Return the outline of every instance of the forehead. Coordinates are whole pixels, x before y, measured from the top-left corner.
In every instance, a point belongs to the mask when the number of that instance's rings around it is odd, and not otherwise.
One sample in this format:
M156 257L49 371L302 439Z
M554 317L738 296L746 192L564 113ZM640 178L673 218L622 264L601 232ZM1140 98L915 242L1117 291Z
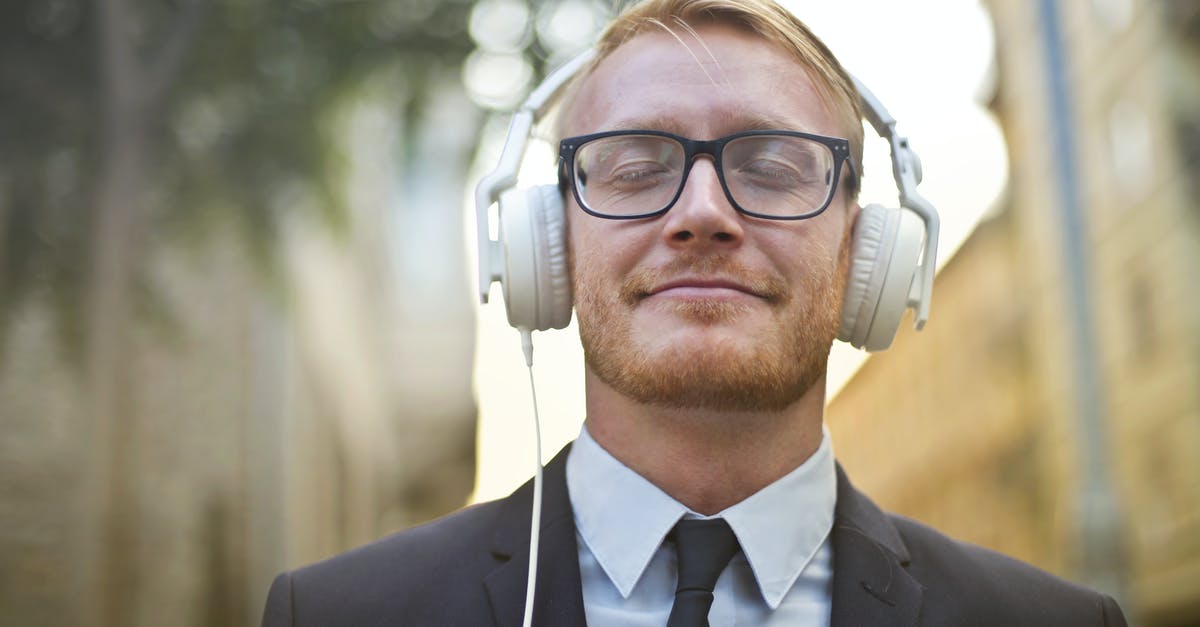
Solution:
M706 25L693 30L650 29L631 38L602 60L580 86L565 117L564 131L569 135L632 128L648 128L678 133L697 139L707 139L742 130L776 128L836 135L832 114L828 111L802 64L784 49L748 31L727 25Z

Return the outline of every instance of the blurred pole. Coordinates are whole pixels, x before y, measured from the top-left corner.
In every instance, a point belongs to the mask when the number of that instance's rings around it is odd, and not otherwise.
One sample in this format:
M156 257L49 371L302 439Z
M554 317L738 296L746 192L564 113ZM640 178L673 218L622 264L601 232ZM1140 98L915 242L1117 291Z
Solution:
M1046 58L1052 147L1059 170L1059 198L1064 276L1068 291L1066 295L1067 326L1070 330L1070 350L1073 360L1075 405L1078 436L1079 489L1076 520L1079 536L1078 575L1091 586L1115 597L1119 602L1124 600L1123 548L1119 507L1111 482L1109 452L1106 434L1107 420L1098 365L1099 358L1095 343L1096 336L1089 279L1088 238L1080 196L1070 89L1065 49L1056 0L1039 0L1039 15Z
M144 176L146 138L142 122L147 112L141 92L141 68L127 29L134 18L125 0L103 0L97 3L96 38L101 97L100 118L100 160L96 177L94 238L86 307L87 377L90 408L90 456L86 485L95 532L85 564L85 615L89 625L115 626L133 624L139 579L136 529L140 514L133 474L139 438L132 375L130 314L134 264L141 246L144 226L139 184Z

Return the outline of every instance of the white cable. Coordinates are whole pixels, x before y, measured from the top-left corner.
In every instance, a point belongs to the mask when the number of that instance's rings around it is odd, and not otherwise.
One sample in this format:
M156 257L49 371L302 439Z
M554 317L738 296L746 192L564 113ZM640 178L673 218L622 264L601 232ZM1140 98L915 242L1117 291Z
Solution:
M530 533L529 563L523 627L531 627L534 608L534 599L538 559L542 497L542 464L540 423L532 365L533 348L530 329L520 328L522 347L528 372L533 403L533 412L535 432L535 449L536 453Z

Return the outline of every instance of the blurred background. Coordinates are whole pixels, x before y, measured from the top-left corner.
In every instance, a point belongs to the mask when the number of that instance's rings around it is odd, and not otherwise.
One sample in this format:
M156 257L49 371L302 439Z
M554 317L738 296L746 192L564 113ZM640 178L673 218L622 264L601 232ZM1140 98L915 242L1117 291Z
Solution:
M473 183L496 164L510 110L547 71L591 42L614 8L613 0L11 0L0 5L0 623L7 625L256 625L272 575L514 489L533 472L532 410L516 332L506 327L499 289L485 308L475 305ZM924 159L924 194L942 211L944 240L931 320L919 335L905 322L892 350L872 356L834 347L828 419L837 455L857 485L885 507L1117 595L1137 625L1200 626L1200 209L1200 3L1193 0L927 0L904 2L786 2L889 107ZM572 328L534 338L546 460L577 433L583 417L581 356ZM886 147L869 143L863 201L895 204ZM552 181L552 150L543 141L531 147L523 182Z

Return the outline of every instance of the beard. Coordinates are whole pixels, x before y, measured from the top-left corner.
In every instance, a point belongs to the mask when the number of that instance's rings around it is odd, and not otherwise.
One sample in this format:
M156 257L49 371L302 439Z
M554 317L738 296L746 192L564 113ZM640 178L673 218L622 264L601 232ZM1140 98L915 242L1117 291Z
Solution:
M848 263L850 229L846 230L835 264L819 263L809 268L797 285L789 286L780 276L752 271L725 255L679 256L663 267L635 271L622 279L617 290L601 274L600 266L587 259L572 264L579 330L588 368L602 381L621 394L642 403L666 408L747 412L783 410L804 396L825 374L830 347L838 331ZM652 287L682 274L703 276L717 275L735 280L761 298L770 308L774 330L754 336L749 344L728 342L678 343L654 350L638 342L632 324L633 312L650 293ZM684 323L703 326L736 325L739 318L750 313L750 304L718 300L673 300L652 305L666 308ZM809 244L812 259L827 260L834 256Z

